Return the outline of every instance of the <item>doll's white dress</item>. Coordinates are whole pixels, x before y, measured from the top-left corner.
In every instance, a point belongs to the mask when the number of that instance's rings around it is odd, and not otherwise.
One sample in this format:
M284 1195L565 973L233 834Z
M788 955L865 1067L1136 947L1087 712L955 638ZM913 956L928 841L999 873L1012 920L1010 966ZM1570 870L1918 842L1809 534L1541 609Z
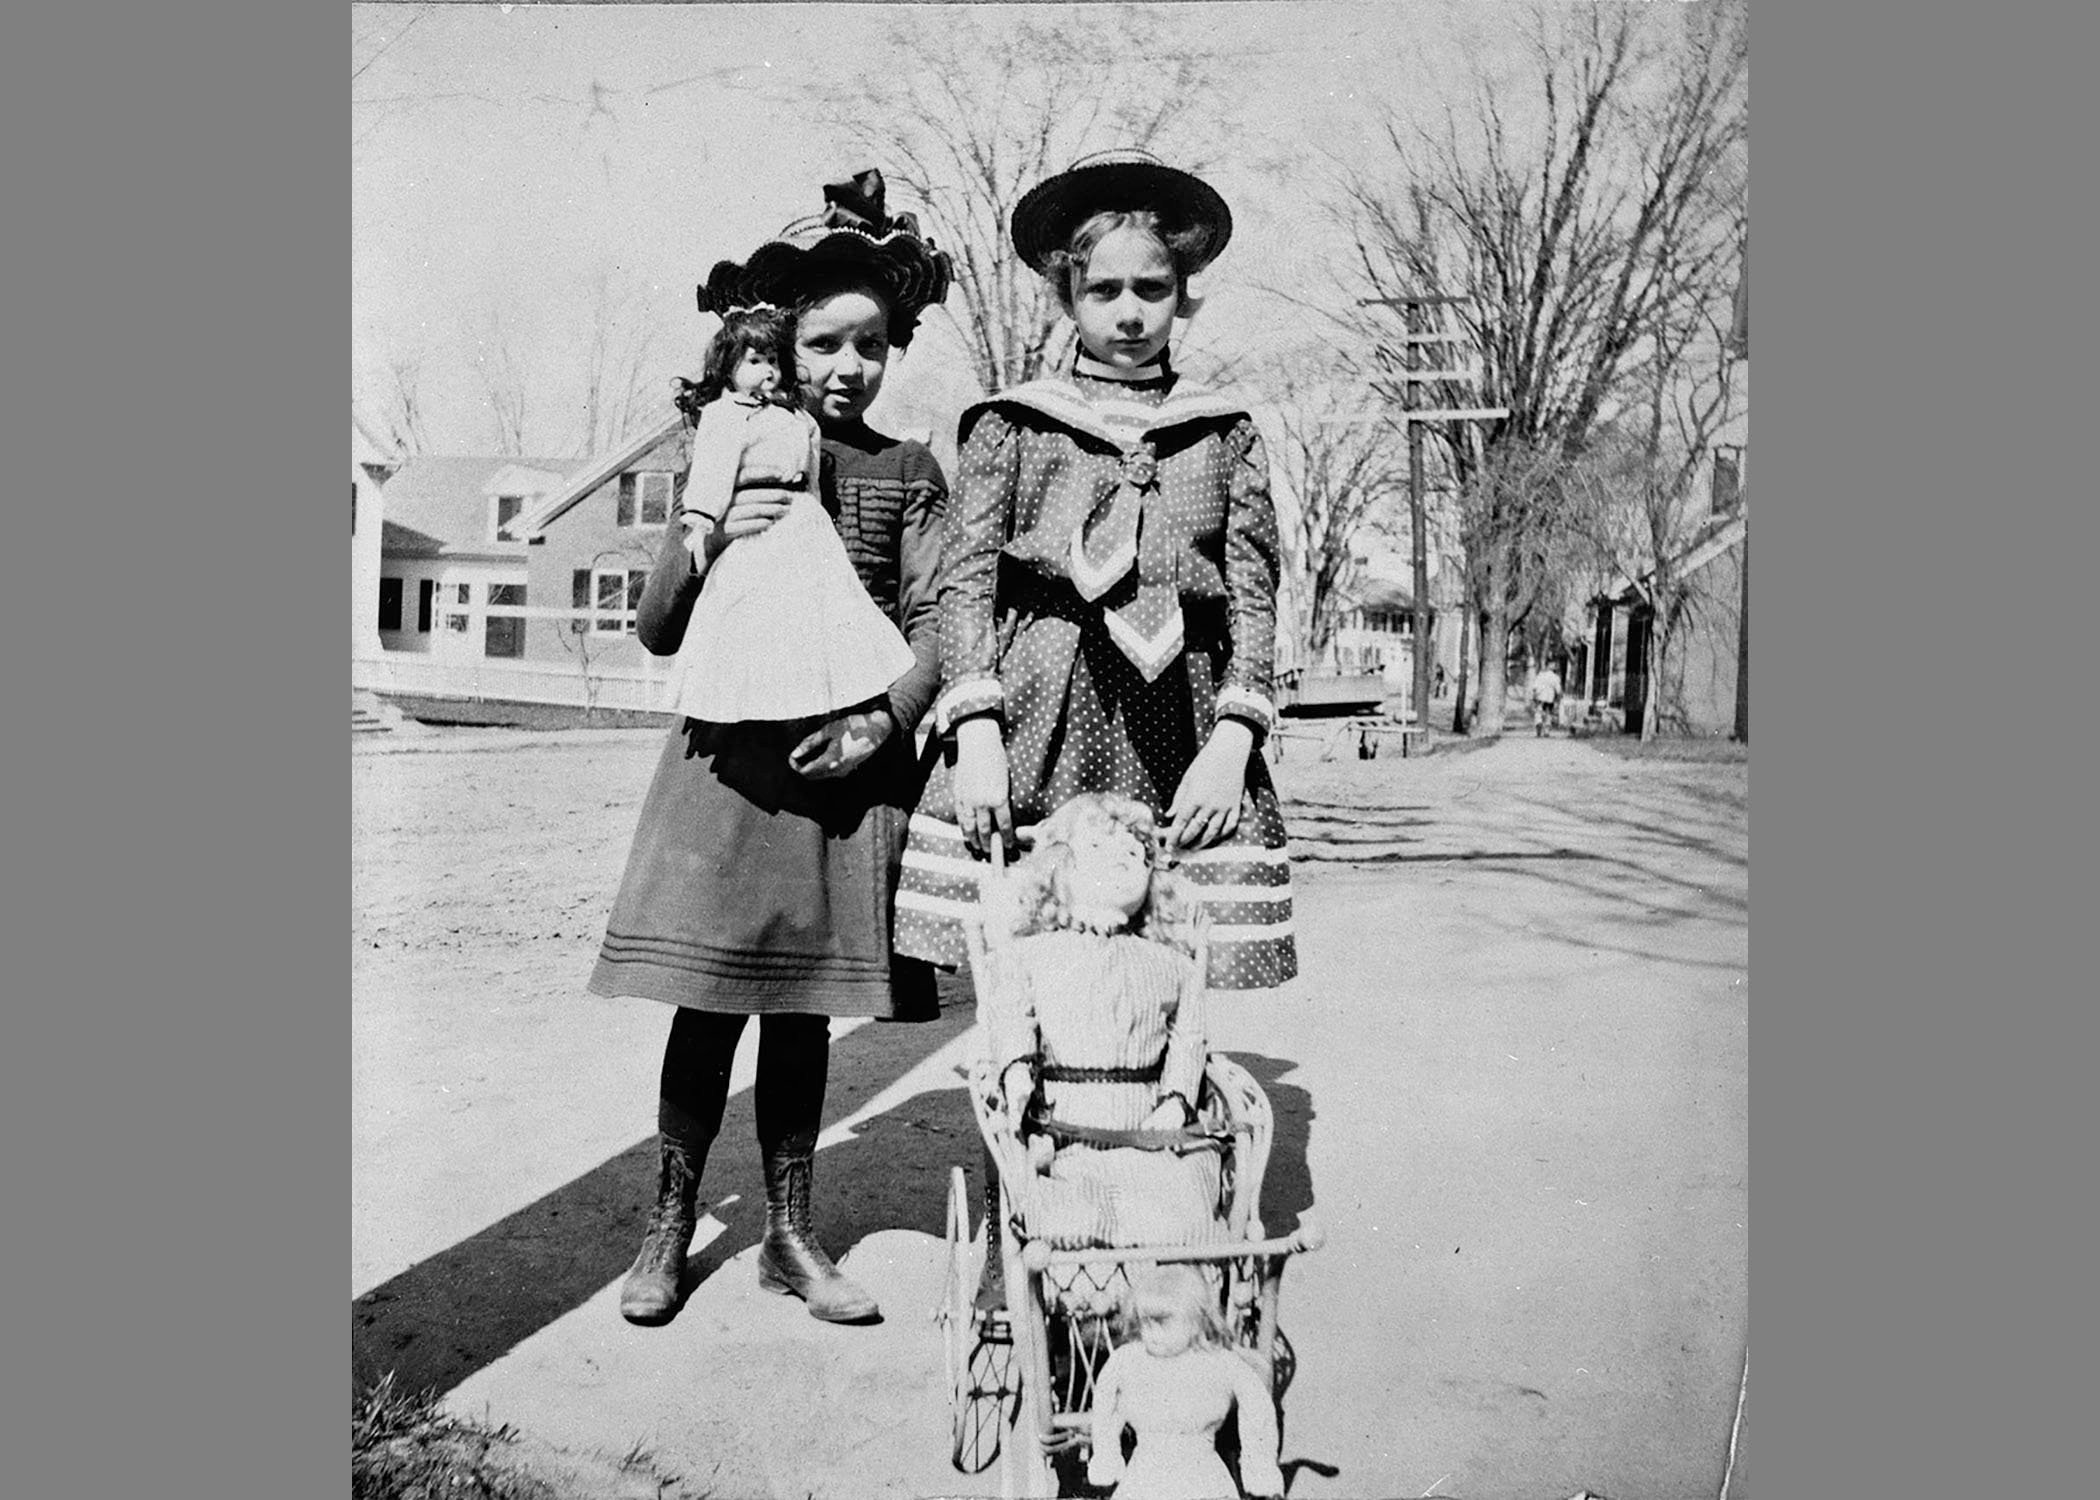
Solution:
M826 717L878 697L915 665L915 656L898 629L863 586L820 496L820 431L807 414L747 397L726 394L702 409L680 508L701 515L701 528L726 511L739 472L796 476L780 488L800 490L785 515L761 533L731 541L709 566L685 632L673 674L675 710L684 716L720 723Z
M1115 1500L1237 1500L1241 1492L1215 1448L1218 1431L1237 1403L1240 1407L1241 1471L1248 1495L1282 1494L1284 1487L1277 1461L1278 1430L1272 1402L1240 1355L1226 1349L1193 1349L1165 1360L1153 1356L1136 1342L1114 1350L1096 1388L1108 1396L1107 1405L1097 1396L1093 1418L1095 1445L1087 1476L1095 1484L1115 1483ZM1120 1439L1125 1423L1136 1432L1136 1449L1126 1465L1120 1458Z

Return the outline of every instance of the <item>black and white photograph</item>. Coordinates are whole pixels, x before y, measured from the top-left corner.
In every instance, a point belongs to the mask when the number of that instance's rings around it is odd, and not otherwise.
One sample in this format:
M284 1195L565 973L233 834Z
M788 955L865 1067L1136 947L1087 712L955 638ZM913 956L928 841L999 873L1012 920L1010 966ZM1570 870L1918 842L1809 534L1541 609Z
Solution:
M1748 53L1746 0L1197 0L1197 4L358 4L353 6L353 1493L361 1500L919 1500L975 1496L1203 1500L1748 1500Z

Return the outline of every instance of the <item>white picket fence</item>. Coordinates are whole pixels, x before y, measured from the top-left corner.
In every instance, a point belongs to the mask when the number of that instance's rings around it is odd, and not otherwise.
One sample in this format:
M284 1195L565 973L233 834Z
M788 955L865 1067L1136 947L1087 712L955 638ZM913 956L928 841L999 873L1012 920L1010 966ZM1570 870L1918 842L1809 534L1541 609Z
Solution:
M379 693L480 701L501 701L655 712L666 710L666 678L674 659L649 658L650 665L641 670L592 666L588 678L576 662L536 662L498 658L447 658L421 653L389 652L377 657L353 657L353 687Z

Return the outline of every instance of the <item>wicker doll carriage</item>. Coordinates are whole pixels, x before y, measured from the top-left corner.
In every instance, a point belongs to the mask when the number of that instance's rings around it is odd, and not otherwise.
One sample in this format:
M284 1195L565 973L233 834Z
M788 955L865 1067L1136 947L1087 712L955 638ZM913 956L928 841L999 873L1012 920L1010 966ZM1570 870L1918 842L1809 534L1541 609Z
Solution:
M977 1475L998 1464L1002 1494L1008 1497L1092 1493L1083 1483L1096 1378L1118 1339L1116 1312L1136 1267L1168 1261L1211 1267L1229 1337L1262 1374L1279 1402L1295 1362L1276 1321L1282 1272L1289 1255L1318 1247L1321 1236L1309 1213L1289 1235L1270 1237L1258 1209L1274 1129L1269 1100L1251 1074L1221 1053L1206 1056L1194 1122L1184 1131L1129 1131L1118 1143L1148 1150L1215 1151L1219 1155L1217 1223L1206 1241L1057 1248L1039 1231L1039 1137L1017 1131L1002 1103L996 1064L982 1059L970 1071L972 1114L1002 1181L998 1222L971 1226L971 1196L962 1167L951 1171L946 1220L946 1282L936 1320L941 1324L952 1408L952 1461L959 1471ZM981 996L1012 980L1011 941L976 925L969 932L970 966ZM986 1254L1002 1258L1007 1306L988 1312L975 1307L976 1290ZM1199 945L1193 972L1200 985L1205 955Z

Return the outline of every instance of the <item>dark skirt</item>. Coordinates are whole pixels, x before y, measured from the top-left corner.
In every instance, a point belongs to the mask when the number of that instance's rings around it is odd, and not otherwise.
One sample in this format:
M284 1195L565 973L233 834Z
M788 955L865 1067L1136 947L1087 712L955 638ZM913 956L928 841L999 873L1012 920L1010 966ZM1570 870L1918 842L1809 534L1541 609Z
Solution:
M669 736L647 796L589 989L598 995L639 997L715 1012L924 1019L937 1015L933 971L923 963L891 957L893 898L909 817L921 781L909 735L897 734L864 766L843 780L807 781L788 766L788 750L821 721L719 725L686 718Z

